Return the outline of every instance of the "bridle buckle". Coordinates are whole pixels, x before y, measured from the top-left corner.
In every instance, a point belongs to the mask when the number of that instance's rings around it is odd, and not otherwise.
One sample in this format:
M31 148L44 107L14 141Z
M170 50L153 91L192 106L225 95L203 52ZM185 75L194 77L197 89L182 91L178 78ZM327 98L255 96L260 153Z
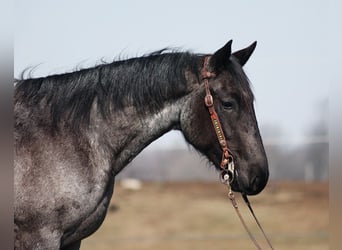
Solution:
M205 98L205 105L208 107L212 107L213 105L213 97L210 95L206 95Z

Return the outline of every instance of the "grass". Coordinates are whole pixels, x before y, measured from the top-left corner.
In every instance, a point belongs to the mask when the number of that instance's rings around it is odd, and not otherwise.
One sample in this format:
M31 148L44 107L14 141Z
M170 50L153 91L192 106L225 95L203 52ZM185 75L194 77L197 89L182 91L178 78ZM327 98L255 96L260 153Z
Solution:
M124 250L157 249L167 250L174 249L185 250L194 249L199 250L210 249L214 250L233 249L256 249L248 237L227 197L227 188L219 183L144 183L142 189L138 191L127 190L118 185L116 185L110 208L104 223L97 232L82 242L81 249L86 250L95 249L104 250L115 249ZM250 198L253 207L261 223L276 249L321 249L328 249L328 224L329 220L328 207L328 183L272 182L260 195ZM267 245L240 197L236 194L240 209L249 227L266 250Z

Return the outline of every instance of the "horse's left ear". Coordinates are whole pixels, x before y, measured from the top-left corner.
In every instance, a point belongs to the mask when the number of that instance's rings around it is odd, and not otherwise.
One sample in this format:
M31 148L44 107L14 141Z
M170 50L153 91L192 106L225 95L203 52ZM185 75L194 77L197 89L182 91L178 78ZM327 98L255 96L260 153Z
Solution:
M256 41L253 43L248 47L233 53L232 55L236 58L241 66L244 66L245 64L248 60L252 54L256 47L257 43Z
M220 70L222 68L226 66L229 62L231 54L231 50L232 40L229 40L224 46L218 50L211 56L210 61L210 68L211 68L216 72Z

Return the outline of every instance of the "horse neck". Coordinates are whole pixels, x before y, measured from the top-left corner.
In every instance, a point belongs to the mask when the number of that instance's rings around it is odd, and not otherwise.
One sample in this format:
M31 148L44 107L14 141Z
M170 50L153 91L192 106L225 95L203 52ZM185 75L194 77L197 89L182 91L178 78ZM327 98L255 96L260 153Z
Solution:
M113 113L110 119L104 120L97 112L92 113L91 118L91 122L89 131L87 135L94 149L94 157L98 159L101 162L106 161L105 166L109 167L111 172L114 176L120 172L129 162L147 146L153 141L157 139L167 132L174 128L177 128L179 124L179 115L181 111L182 103L184 102L183 98L163 106L165 107L157 112L144 115L145 116L138 115L134 108L128 108L123 111Z

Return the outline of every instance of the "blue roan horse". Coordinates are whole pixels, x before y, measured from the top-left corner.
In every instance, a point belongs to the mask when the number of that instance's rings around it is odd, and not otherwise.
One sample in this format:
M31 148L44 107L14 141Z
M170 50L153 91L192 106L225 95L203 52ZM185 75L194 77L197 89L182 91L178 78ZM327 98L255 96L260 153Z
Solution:
M249 195L258 194L265 186L268 179L268 164L258 127L253 106L253 97L248 80L242 68L254 51L256 43L235 53L231 52L231 41L211 55L161 51L141 57L105 64L75 72L32 79L15 81L14 109L15 121L14 135L15 141L15 164L14 168L15 202L14 214L15 232L15 249L79 249L82 239L95 232L104 220L113 191L115 176L140 152L153 141L172 129L181 130L187 142L203 154L220 170L222 151L211 123L210 116L204 102L205 90L201 73L205 57L209 56L208 70L215 73L215 77L209 79L210 88L214 101L214 106L221 121L223 130L235 163L235 176L232 186L233 190Z

